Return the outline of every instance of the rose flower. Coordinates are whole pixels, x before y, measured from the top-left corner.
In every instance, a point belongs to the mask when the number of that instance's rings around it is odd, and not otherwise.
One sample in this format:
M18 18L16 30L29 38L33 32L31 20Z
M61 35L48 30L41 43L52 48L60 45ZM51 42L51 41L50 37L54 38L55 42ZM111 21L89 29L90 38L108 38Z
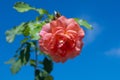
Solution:
M80 54L83 44L82 40L84 36L84 32L82 28L80 26L73 18L67 19L66 17L62 16L58 18L59 19L54 20L49 23L45 24L42 28L42 29L39 34L41 38L40 38L39 42L40 50L46 54L50 55L53 60L53 61L57 62L61 62L63 63L68 59L73 58L78 55Z

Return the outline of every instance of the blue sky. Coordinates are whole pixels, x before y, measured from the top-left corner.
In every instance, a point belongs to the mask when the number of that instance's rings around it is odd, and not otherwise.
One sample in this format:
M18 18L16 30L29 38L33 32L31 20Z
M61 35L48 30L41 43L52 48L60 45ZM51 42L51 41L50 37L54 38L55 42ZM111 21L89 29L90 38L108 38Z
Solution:
M69 18L70 17L77 17L82 18L88 20L89 23L93 25L94 29L93 31L86 30L86 35L84 39L84 47L83 47L81 55L71 60L69 60L65 63L64 64L58 63L54 63L54 69L52 73L50 73L54 76L54 80L120 80L120 29L120 1L118 0L20 0L19 1L23 1L28 3L32 5L33 6L40 8L44 8L48 10L51 14L54 10L56 10L60 12L65 16ZM15 42L11 44L8 44L5 39L5 31L11 28L16 25L20 24L20 23L25 21L34 20L35 18L38 14L37 13L32 11L24 13L18 13L12 8L15 2L19 0L2 0L0 2L0 33L1 31L0 38L0 79L3 80L33 80L34 77L33 74L34 69L28 66L22 68L20 72L18 74L14 75L11 74L9 69L11 65L6 65L3 63L13 56L16 50L19 46L19 37L15 39Z

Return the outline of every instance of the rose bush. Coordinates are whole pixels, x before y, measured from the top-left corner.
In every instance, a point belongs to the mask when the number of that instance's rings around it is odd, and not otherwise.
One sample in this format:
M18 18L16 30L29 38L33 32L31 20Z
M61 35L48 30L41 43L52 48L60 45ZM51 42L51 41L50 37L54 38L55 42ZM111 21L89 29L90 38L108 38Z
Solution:
M16 2L14 6L14 9L18 12L22 13L27 12L32 10L36 12L38 12L39 16L36 17L35 20L30 20L26 22L22 22L21 24L17 25L11 29L6 31L5 33L7 42L12 43L18 35L24 37L20 37L20 45L17 50L15 54L11 59L4 63L9 64L11 64L10 71L11 69L12 74L16 74L20 71L22 67L28 65L34 68L34 80L52 80L54 79L52 75L50 74L53 69L53 61L58 62L63 62L63 63L67 60L73 58L78 55L80 54L83 44L82 40L84 36L85 35L83 30L80 26L80 25L90 30L92 30L93 29L91 25L86 21L84 19L74 18L75 19L72 18L68 19L63 16L60 15L60 13L55 11L54 14L50 14L47 10L40 8L36 8L26 3L22 2ZM39 56L42 56L41 51L46 54L43 59L39 59ZM40 51L39 49L40 47Z
M45 24L42 28L42 29L39 34L41 38L40 38L39 42L40 50L46 54L50 55L55 62L60 62L64 63L67 59L73 58L78 55L79 55L83 45L83 41L82 40L84 36L84 32L82 28L80 26L73 18L67 19L66 17L62 16L58 18L57 19L52 21L49 23Z

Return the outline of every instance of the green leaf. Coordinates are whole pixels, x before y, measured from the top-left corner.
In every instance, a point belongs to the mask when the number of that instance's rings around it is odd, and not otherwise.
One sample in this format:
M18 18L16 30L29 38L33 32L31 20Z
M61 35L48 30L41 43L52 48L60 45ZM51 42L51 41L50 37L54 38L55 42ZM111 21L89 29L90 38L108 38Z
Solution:
M45 21L38 21L32 22L33 21L29 22L23 23L18 26L15 27L10 30L6 31L6 38L7 42L9 42L10 43L14 41L16 35L21 35L22 34L27 37L29 36L31 39L32 40L38 40L40 38L39 33L42 28L42 27L45 23ZM27 41L27 39L23 41L21 42Z
M11 59L4 63L7 64L13 64L15 62L15 58L11 58Z
M21 23L21 24L13 28L15 31L16 34L18 35L22 34L25 27L23 27L27 24L25 23ZM16 29L14 29L14 28L15 28Z
M39 77L40 70L36 69L38 70L35 70L35 80L40 80Z
M22 64L25 64L23 65L27 64L30 58L30 46L31 45L27 44L27 47L26 47L20 51L20 57Z
M22 44L28 41L30 39L28 38L24 38L23 41L22 39L20 43Z
M6 38L7 42L12 43L14 41L16 34L15 36L14 30L9 30L11 31L6 31Z
M24 55L25 49L24 49L20 51L20 55L21 63L24 64Z
M38 40L40 38L39 33L39 31L34 31L39 29L34 29L36 30L32 30L30 33L31 40Z
M35 71L35 80L44 80L43 72L41 70L37 69Z
M18 2L14 5L14 9L15 9L19 12L26 12L30 10L34 10L38 12L40 15L48 14L48 11L44 9L39 8L37 9L33 7L26 3L22 2Z
M49 14L48 17L48 18L52 20L54 17L54 16Z
M92 25L89 24L86 20L75 18L76 21L82 26L86 27L88 29L92 30L93 29Z
M53 80L53 77L49 75L47 76L46 76L44 80Z
M21 68L22 64L21 65L21 60L20 59L18 60L12 64L11 69L12 74L16 74Z
M36 47L36 43L34 41L30 41L32 42L29 42L31 46L31 47L35 48Z
M22 34L24 27L23 27L25 23L24 23L20 24L20 25L15 27L10 30L7 30L5 34L6 34L6 38L7 42L12 43L14 40L16 35L18 35Z
M33 8L31 6L23 2L17 2L16 4L15 2L14 9L15 9L19 12L25 12L31 10Z
M36 16L36 21L39 21L45 16L41 15L37 17Z
M30 65L34 67L36 67L36 61L32 59L30 61Z
M33 40L38 40L40 38L39 33L42 28L42 26L46 23L43 21L44 22L37 21L35 22L29 22L28 27L29 25L30 31L30 38Z
M23 27L24 27L23 34L25 36L29 36L30 32L30 27L27 25L30 23L26 23Z
M44 9L39 8L41 9L36 9L36 12L37 10L39 14L44 15L44 14L48 14L48 11Z
M47 58L44 58L43 62L44 68L43 69L49 73L51 72L53 68L53 64L51 60Z
M26 49L25 56L25 64L27 64L30 58L30 46L28 45Z

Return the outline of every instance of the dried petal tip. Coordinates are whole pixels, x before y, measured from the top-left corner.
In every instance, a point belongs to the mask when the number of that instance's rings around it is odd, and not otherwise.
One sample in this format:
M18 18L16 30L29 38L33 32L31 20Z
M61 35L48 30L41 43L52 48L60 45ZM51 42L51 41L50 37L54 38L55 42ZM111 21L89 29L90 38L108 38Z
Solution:
M59 12L55 11L54 12L54 20L57 20L61 15Z

